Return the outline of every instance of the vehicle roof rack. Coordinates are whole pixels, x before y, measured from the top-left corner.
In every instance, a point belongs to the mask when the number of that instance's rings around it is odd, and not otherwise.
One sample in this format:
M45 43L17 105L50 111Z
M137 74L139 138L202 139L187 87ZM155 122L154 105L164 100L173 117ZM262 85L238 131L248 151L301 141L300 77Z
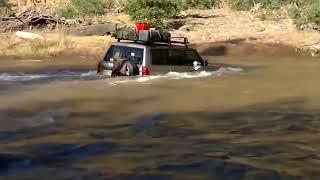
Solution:
M172 43L182 44L186 46L188 48L189 41L187 37L171 37L171 39L183 39L183 41L172 41L170 40L169 44L171 47Z
M160 45L173 46L175 44L181 44L185 46L186 48L190 47L188 45L190 44L188 40L188 38L184 37L170 37L173 39L183 39L183 41L175 41L177 40L173 41L171 40L167 42L163 41L143 41L132 39L114 38L118 41L117 42L125 41L129 41L131 42L143 44L155 46Z
M161 45L173 46L175 44L181 44L188 48L189 43L190 45L188 38L186 37L170 37L168 41L153 41L155 40L143 41L139 40L139 37L135 35L136 36L133 36L126 38L117 37L117 30L121 30L119 29L118 28L116 23L116 32L115 32L113 37L119 42L123 41L121 40L130 41L136 43L145 44L154 46ZM176 40L171 40L173 39L178 39ZM179 39L183 39L182 41Z

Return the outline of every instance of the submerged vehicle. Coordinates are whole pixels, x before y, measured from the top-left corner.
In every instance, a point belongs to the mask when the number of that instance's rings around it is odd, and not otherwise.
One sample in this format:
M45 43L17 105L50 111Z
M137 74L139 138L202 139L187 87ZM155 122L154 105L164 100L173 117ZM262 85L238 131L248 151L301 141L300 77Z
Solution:
M202 58L196 50L188 46L189 43L187 38L183 37L171 37L170 33L154 30L156 29L141 28L137 25L136 30L131 32L127 29L116 32L115 36L118 41L111 45L102 61L98 63L97 69L97 73L102 74L107 71L109 72L111 76L141 76L161 74L172 71L179 72L189 72L203 70L208 66L208 62L202 59ZM183 41L174 41L171 39L183 39Z

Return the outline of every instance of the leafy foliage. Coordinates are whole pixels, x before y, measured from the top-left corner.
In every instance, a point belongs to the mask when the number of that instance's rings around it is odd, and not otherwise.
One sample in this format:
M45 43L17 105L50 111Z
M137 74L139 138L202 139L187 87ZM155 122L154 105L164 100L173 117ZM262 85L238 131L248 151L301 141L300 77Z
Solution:
M233 9L240 10L249 10L257 4L260 3L262 4L264 8L273 9L278 8L283 5L286 1L287 0L234 0L231 2L231 6Z
M303 25L312 24L314 24L320 26L320 1L318 0L232 0L231 3L231 7L236 10L249 10L253 8L256 4L261 3L263 8L269 10L280 9L278 8L285 7L292 7L287 9L291 10L290 11L291 16L294 20L297 26L299 27Z
M105 10L107 4L102 0L71 0L70 4L57 10L57 12L58 16L67 18L86 17L84 16L94 15L103 14Z
M178 3L181 9L208 9L212 8L215 4L215 0L177 0Z
M318 26L320 26L320 1L313 0L315 1L312 2L307 4L301 5L303 6L293 8L291 9L291 13L296 25L299 27L303 26L304 25L312 24Z
M310 9L307 14L307 18L308 22L312 22L315 23L315 24L320 26L320 1L318 1L318 2L311 5Z
M170 18L172 18L176 16L178 12L178 5L176 1L174 0L127 0L126 6L125 9L132 19L138 21L142 21L147 22L158 28L162 28L166 27L166 25L164 21Z
M0 0L0 15L8 13L8 12L11 8L11 4L7 1L9 0Z
M0 0L0 6L1 8L6 7L10 6L9 5L8 1L6 0Z

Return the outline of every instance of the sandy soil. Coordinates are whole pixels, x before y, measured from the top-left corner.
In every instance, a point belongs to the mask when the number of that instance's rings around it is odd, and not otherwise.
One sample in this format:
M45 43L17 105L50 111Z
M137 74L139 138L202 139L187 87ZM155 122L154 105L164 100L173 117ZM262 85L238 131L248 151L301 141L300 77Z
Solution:
M182 28L173 32L174 34L179 35L187 36L191 41L196 43L205 42L228 41L236 39L245 39L250 41L254 41L258 43L276 43L296 46L300 46L314 44L320 42L320 33L311 30L299 31L295 28L292 20L288 18L280 19L277 21L262 20L253 16L248 12L238 12L221 9L215 9L213 10L200 10L196 11L194 10L185 12L185 19L181 19L187 22L187 27Z

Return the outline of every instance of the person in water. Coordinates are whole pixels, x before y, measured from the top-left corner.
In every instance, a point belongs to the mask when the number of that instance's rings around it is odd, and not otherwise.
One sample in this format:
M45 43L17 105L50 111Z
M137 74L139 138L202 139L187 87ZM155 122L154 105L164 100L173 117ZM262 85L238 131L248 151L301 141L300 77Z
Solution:
M134 60L134 58L122 58L124 59L114 60L113 64L113 68L112 71L111 76L126 76L139 75L139 68Z

